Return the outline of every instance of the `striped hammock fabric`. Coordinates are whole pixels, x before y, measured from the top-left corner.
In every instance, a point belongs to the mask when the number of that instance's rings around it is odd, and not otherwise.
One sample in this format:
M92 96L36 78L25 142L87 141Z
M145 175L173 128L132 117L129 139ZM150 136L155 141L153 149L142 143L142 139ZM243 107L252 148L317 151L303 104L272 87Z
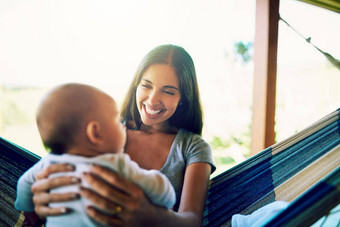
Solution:
M337 213L335 219L334 217L335 222L327 222L327 216L332 216L332 208L334 208L334 213L340 211L340 206L338 205L340 202L340 166L336 170L332 171L329 175L319 182L297 199L289 206L275 216L269 221L265 225L266 227L287 226L309 226L313 224L321 217L325 215L326 216L318 226L340 226L340 215ZM322 223L326 225L322 225Z
M289 202L294 201L319 182L326 176L335 171L335 188L337 199L337 205L340 201L339 191L340 187L339 169L337 169L340 165L340 128L339 124L340 108L305 129L297 133L291 137L268 148L238 165L215 177L211 181L205 208L204 215L203 226L230 226L231 222L231 218L233 214L249 214L269 203L282 200ZM323 210L319 207L318 213L320 218L324 215Z
M15 226L18 221L22 222L23 216L14 208L14 204L16 197L16 190L17 182L19 178L23 173L37 162L40 158L40 157L23 148L0 137L0 209L1 213L0 218L0 226Z
M339 170L340 162L340 128L340 109L318 121L306 129L287 139L268 148L236 166L212 179L204 213L203 226L229 226L233 213L249 214L267 204L278 200L293 201L290 206L271 221L267 226L274 226L273 223L293 223L297 223L307 217L319 218L340 202L339 192L340 188ZM19 211L15 211L14 204L16 196L16 185L18 178L40 158L27 150L0 137L0 208L1 212L0 221L5 226L16 226L22 217Z

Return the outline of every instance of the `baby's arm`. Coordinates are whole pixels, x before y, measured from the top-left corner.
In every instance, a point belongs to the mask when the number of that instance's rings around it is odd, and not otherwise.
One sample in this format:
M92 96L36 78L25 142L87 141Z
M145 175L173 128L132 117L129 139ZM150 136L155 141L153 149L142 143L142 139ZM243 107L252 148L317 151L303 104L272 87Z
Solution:
M165 175L160 172L156 170L146 170L139 167L137 163L131 160L128 154L121 153L119 154L107 154L98 156L93 159L92 163L106 167L111 169L115 171L122 176L138 185L144 192L147 197L155 204L163 207L170 208L175 204L176 200L176 196L175 191L171 183Z
M155 170L148 170L140 168L136 162L132 161L128 155L124 153L124 158L122 158L120 165L120 170L127 179L129 179L141 187L141 188L149 199L155 204L163 207L170 208L175 204L176 200L176 196L175 191L171 183L166 176L159 171Z
M42 167L43 167L43 164L41 160L33 166L24 173L19 179L17 183L17 195L15 203L15 207L17 210L24 211L24 217L25 217L24 221L22 225L25 226L41 226L44 222L34 211L33 194L31 190L31 187L35 181L35 176L38 170L39 172Z
M28 212L34 212L33 194L31 190L31 187L35 181L35 176L38 171L40 171L43 167L43 161L41 160L33 166L24 173L19 179L17 185L17 195L15 203L15 208L18 210Z
M176 196L175 191L171 183L166 176L159 171L155 170L151 170L139 169L140 173L135 176L137 180L131 179L141 187L149 199L155 204L168 208L172 208L176 201Z

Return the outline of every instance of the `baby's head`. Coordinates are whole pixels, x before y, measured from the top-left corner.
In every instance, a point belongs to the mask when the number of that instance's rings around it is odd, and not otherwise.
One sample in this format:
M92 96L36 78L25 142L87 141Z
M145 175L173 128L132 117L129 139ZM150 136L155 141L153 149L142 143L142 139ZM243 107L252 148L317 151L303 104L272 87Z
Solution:
M39 132L45 147L55 154L60 154L67 153L86 156L93 156L105 153L117 153L122 151L126 141L126 133L125 128L120 121L120 115L115 102L110 96L99 90L88 85L73 83L62 85L50 91L42 101L37 111L36 120Z

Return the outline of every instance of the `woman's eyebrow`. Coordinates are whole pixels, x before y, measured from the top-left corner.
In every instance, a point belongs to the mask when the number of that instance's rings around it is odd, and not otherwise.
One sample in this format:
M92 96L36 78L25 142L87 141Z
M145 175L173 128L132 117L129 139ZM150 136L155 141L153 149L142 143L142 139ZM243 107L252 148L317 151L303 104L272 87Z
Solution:
M152 82L146 79L141 79L144 81L152 84Z
M164 86L162 87L164 88L169 89L173 89L178 90L180 89L176 87L171 85L166 85ZM143 81L148 83L153 84L152 82L146 79L142 79Z
M173 89L178 90L180 89L174 86L167 85L162 88L164 88L168 89L166 88L170 89Z

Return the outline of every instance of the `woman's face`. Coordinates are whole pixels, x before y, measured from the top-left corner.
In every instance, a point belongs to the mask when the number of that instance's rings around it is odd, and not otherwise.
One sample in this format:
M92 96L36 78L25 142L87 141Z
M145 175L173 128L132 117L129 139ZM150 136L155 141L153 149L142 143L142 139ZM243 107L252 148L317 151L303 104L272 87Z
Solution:
M155 129L162 129L167 126L167 121L175 112L181 98L181 96L178 78L174 70L171 66L164 64L156 64L150 66L144 73L136 91L136 97L137 107L141 117L143 124L151 127Z

